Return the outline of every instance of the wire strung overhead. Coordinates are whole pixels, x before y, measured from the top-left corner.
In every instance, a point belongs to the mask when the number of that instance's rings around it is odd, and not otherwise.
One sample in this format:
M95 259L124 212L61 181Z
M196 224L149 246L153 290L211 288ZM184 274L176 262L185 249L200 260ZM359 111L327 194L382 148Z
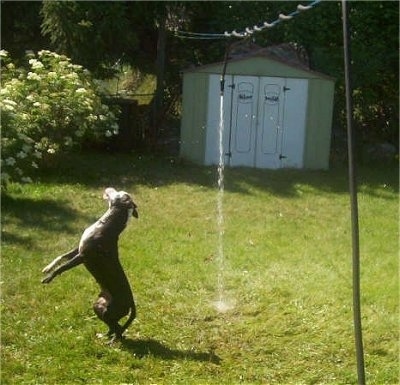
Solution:
M284 21L290 20L302 12L309 10L319 4L323 0L315 0L306 5L298 4L296 10L286 15L281 13L275 21L269 22L265 21L260 25L255 25L251 28L248 27L244 30L246 31L238 32L234 29L231 33L226 31L222 34L216 33L199 33L183 31L179 30L175 32L176 36L183 39L208 40L224 39L232 37L241 38L246 38L252 35L253 33L263 31L264 29L271 28Z

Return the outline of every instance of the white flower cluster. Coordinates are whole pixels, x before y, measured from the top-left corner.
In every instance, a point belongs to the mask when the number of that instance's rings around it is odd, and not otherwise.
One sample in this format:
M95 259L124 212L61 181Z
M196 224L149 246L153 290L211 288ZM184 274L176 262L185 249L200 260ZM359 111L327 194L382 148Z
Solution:
M8 99L4 99L0 101L0 106L3 111L14 111L17 104L15 101Z
M66 151L78 144L84 138L94 140L100 136L109 137L118 134L117 118L107 106L102 104L100 97L97 93L97 87L91 78L90 73L81 66L71 63L70 59L65 56L46 50L39 51L36 55L32 53L28 55L29 70L15 67L6 50L0 50L0 56L2 72L0 94L0 106L2 113L1 126L2 132L1 143L2 149L1 158L2 174L1 179L2 187L11 181L31 182L32 170L40 168L48 158L62 151Z
M30 80L40 81L41 80L41 76L38 74L34 72L28 72L27 79Z
M41 69L45 67L44 66L43 63L36 59L31 59L29 60L29 64L30 64L32 69L35 70Z

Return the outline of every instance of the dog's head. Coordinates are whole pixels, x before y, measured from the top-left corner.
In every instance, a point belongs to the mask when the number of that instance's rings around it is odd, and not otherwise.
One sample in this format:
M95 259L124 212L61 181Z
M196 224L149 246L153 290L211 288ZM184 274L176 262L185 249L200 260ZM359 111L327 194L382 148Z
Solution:
M127 192L121 191L116 191L114 188L110 187L105 189L103 196L104 199L108 200L109 208L114 207L118 207L127 209L135 218L138 218L137 205L133 201L131 197Z

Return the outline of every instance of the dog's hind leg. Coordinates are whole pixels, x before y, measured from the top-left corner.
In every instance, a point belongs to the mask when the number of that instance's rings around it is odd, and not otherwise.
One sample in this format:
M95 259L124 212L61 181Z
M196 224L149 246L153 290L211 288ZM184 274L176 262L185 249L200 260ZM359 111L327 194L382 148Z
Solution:
M121 317L116 316L113 312L114 308L111 294L108 291L104 290L99 294L99 297L93 306L93 309L96 314L108 327L108 332L107 334L110 338L113 334L117 338L122 338L122 328L118 322Z
M108 291L104 290L99 294L99 297L93 307L96 314L109 328L107 335L111 338L113 336L112 340L117 339L121 339L124 329L118 322L121 318L129 312L129 309L127 310L121 308Z
M114 307L112 302L110 307L109 306L104 318L104 322L108 323L109 329L108 335L110 336L114 335L116 339L122 339L122 335L126 329L134 319L136 314L135 308L131 308L124 306L126 305L121 306L115 305ZM119 323L119 320L129 314L130 313L129 319L127 321L122 327Z
M104 290L99 294L97 301L94 303L93 308L94 311L98 317L98 318L104 322L104 315L110 303L112 298L111 294L108 291Z
M78 248L76 248L64 254L57 257L42 270L42 273L48 273L64 260L69 260L76 256L78 253Z

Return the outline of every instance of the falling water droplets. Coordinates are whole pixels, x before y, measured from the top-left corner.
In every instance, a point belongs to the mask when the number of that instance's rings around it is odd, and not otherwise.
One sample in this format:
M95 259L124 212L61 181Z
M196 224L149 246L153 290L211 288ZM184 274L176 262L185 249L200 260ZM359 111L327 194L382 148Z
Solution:
M223 102L224 104L223 94L220 95L220 113L218 138L219 146L218 180L217 209L218 246L217 253L218 283L218 299L212 303L217 311L223 313L234 308L234 302L226 299L224 284L225 262L223 242L224 232L224 217L223 208L224 186L224 169L225 165L224 152L224 145L223 141L224 133L224 119Z

